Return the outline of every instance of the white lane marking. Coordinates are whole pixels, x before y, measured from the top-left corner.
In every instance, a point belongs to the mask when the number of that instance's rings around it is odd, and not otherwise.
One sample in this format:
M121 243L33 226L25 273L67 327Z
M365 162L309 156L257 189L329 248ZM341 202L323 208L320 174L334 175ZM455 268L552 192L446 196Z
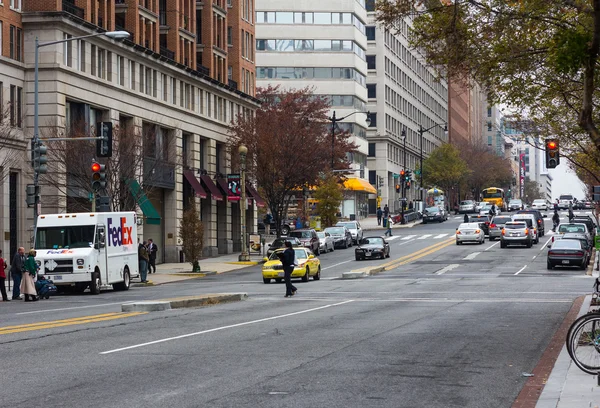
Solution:
M454 269L460 266L459 264L451 264L434 273L437 275L441 275Z
M524 267L519 270L519 271L514 274L515 275L519 275L522 271L526 269L527 265L524 266Z
M432 236L432 234L426 234L418 238L420 240L427 239L427 238Z
M387 240L385 241L392 241L398 238L400 238L400 236L392 236L385 238L387 237L383 236L381 237Z
M464 217L459 216L455 216L454 219L463 219Z
M482 253L480 252L474 252L470 254L463 258L463 260L471 260L475 258L476 257Z
M15 315L39 314L42 313L59 311L72 310L100 307L118 305L137 302L136 301L128 301L118 302L112 303L108 303L93 305L73 307L59 308L53 309L39 310L24 312L15 313Z
M332 307L343 305L355 301L353 300L347 300L342 302L331 304L305 310L270 317L229 325L182 335L148 342L121 348L100 352L99 354L104 355L138 348L161 343L209 333L244 326L293 316L307 313Z
M444 237L448 235L447 233L445 234L440 234L432 238L436 239L439 239Z
M348 260L343 262L341 262L321 269L324 270L329 269L334 267L337 266L347 263L354 261L352 260Z
M548 239L544 245L540 248L540 252L547 246L552 239L551 237L550 239Z
M486 251L487 251L493 247L499 244L501 242L499 241L491 245L485 249L483 250Z
M403 240L408 240L412 238L416 237L416 235L410 235L406 236L400 239Z

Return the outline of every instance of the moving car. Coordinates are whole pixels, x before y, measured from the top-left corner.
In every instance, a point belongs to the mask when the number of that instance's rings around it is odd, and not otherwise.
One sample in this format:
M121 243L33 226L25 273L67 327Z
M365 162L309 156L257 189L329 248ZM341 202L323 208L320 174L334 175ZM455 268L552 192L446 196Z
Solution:
M469 223L473 223L474 222L479 223L483 230L485 235L489 235L490 218L487 214L485 215L473 215L469 216Z
M339 222L335 225L338 226L343 226L347 228L350 232L352 237L353 242L357 244L363 237L363 231L358 221L345 221L343 222Z
M426 224L428 222L432 222L436 221L440 223L448 219L447 213L440 207L435 207L431 207L425 208L422 219L423 219L423 224Z
M310 276L315 280L320 280L321 268L320 261L308 248L295 247L294 250L298 264L292 273L292 278L301 278L303 282L308 282ZM281 282L284 278L283 266L278 254L282 253L285 249L278 249L272 253L270 257L264 259L265 263L263 264L262 271L263 282L266 284L270 283L271 279L275 279L277 282Z
M488 202L482 202L479 208L479 214L482 215L488 215L492 207L492 204Z
M574 198L572 194L562 194L559 196L559 200L558 205L559 209L565 209L565 210L569 208L569 204L573 202Z
M390 247L388 242L384 238L378 237L368 237L364 238L359 242L359 246L355 250L355 259L357 260L371 259L379 257L380 258L390 258Z
M343 226L337 227L327 227L324 231L330 234L334 242L334 247L340 247L345 249L352 246L352 236L350 232L347 228Z
M531 208L542 211L541 210L547 211L548 209L548 205L545 199L535 199L532 203Z
M474 242L479 244L483 244L485 240L485 235L482 227L478 223L474 222L475 223L461 223L456 231L456 245L460 245L466 242Z
M320 252L329 252L329 251L333 252L335 247L333 238L332 237L329 232L324 231L320 231L322 232L317 232L317 235L319 239L320 245L320 249L319 247Z
M525 221L512 221L505 223L502 231L501 240L501 248L505 248L509 245L517 244L518 245L525 245L529 248L533 247L532 246L533 240L532 234L530 230Z
M278 249L286 247L285 246L285 242L288 241L292 243L292 246L302 246L302 245L299 239L294 237L289 237L285 238L279 238L275 239L272 243L268 245L267 256L268 257L270 257L273 252Z
M539 210L533 209L524 209L526 210L521 210L516 213L519 214L531 214L535 215L535 219L537 224L537 228L539 232L539 236L542 237L545 235L545 226L544 219L546 216L542 214Z
M316 232L314 229L299 229L290 232L289 236L291 237L298 238L300 241L302 246L309 248L313 252L318 256L320 253L320 242Z
M526 222L528 227L532 233L533 237L533 243L535 244L539 243L539 234L537 226L536 218L534 214L527 214L518 213L512 216L512 221L522 221Z
M565 234L564 234L562 239L564 240L571 239L578 240L581 244L582 248L586 251L586 264L589 264L590 261L592 256L592 251L594 248L585 235L586 234L567 233Z
M524 208L523 202L519 199L511 199L508 204L508 211L521 210L525 209Z
M582 248L581 244L578 240L570 239L564 240L562 239L554 243L553 247L548 251L547 260L547 269L551 270L556 266L577 266L582 270L586 269L587 262L586 259L586 251Z
M459 207L459 213L461 214L474 213L476 210L476 203L472 200L464 200L460 202Z
M490 221L489 228L489 241L493 241L497 238L501 238L501 233L504 226L506 222L512 221L511 215L498 215L493 217Z
M554 236L553 234L552 240L549 246L554 245L554 243L562 239L563 235L567 233L575 233L584 234L590 243L592 243L592 237L587 228L586 224L582 223L560 223L557 228Z

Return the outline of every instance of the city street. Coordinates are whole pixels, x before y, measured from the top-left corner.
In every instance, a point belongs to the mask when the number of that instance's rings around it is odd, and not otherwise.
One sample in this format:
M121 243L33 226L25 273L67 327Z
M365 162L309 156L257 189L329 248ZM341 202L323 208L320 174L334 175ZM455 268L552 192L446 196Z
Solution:
M498 241L455 246L454 231L463 218L452 215L448 222L395 229L390 240L391 259L355 262L354 247L322 255L322 280L296 283L298 295L286 300L284 284L262 284L260 265L224 274L153 287L133 288L127 292L58 296L37 303L12 302L0 304L0 341L3 351L4 389L4 405L39 403L51 407L85 405L91 407L233 407L510 407L537 363L576 298L591 291L593 280L578 269L546 269L546 245L552 234L547 234L533 248L517 247L501 249ZM121 313L120 305L126 302L225 292L247 292L247 301L197 308L148 313ZM394 269L359 280L340 280L342 272L384 263ZM384 229L365 232L365 236L383 235ZM546 217L546 232L551 230L551 220Z

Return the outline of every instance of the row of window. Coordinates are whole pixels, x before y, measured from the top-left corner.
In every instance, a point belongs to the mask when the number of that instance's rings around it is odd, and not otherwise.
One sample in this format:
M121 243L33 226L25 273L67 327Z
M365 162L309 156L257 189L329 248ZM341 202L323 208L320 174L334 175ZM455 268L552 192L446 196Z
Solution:
M357 110L362 111L366 111L366 103L357 97L353 95L319 95L324 97L328 100L332 107L342 107L346 106L348 107L352 107Z
M257 67L257 79L352 79L363 86L366 86L366 77L355 69L353 68L328 68L296 67Z
M17 27L13 25L9 25L9 39L8 43L9 47L7 56L12 59L19 61L23 61L23 38L22 29ZM0 20L0 56L7 52L3 49L4 35L4 25L2 20ZM19 5L20 8L20 2Z
M254 62L254 35L244 30L241 30L241 42L242 46L241 49L242 57Z
M354 13L326 12L280 12L260 11L256 13L256 23L283 24L301 24L340 25L353 25L360 30L361 34L365 34L365 25Z
M0 126L2 123L4 118L4 114L8 113L8 122L11 127L23 128L23 88L13 85L9 85L8 106L4 106L4 87L2 82L0 82Z
M256 39L256 51L262 51L285 52L353 52L365 61L366 56L365 50L355 42L351 40L294 40L292 39L278 40Z
M338 122L337 124L336 122L337 129L343 132L349 132L349 133L361 138L366 139L367 137L367 129L355 123L343 122Z

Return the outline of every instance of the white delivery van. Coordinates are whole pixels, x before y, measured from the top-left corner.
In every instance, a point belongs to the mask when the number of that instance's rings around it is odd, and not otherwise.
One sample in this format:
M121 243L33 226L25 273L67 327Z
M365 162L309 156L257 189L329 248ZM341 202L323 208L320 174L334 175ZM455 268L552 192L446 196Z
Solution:
M35 239L36 259L40 268L40 273L52 280L59 289L70 287L82 292L89 287L92 294L97 294L103 289L112 287L116 290L129 290L130 279L139 276L137 244L136 214L132 212L104 212L97 213L46 214L39 216Z

